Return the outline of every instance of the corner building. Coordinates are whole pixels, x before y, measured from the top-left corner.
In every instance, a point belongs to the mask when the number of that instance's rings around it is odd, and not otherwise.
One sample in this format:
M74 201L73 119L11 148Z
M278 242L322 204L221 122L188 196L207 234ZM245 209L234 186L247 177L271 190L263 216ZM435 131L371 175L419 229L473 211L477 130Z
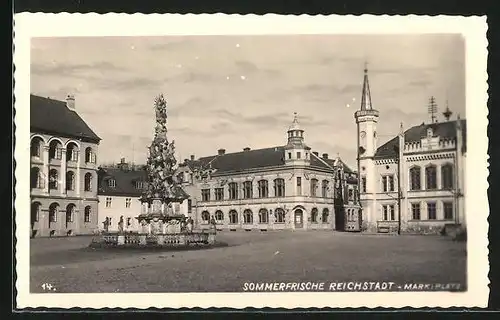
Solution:
M77 113L75 109L75 98L68 94L67 101L61 101L30 95L30 163L31 233L31 237L62 236L81 234L91 234L97 227L97 168L96 163L100 139Z
M374 232L395 232L400 228L401 232L416 233L437 233L448 225L466 227L465 210L466 120L462 119L450 120L451 113L448 108L444 113L446 121L425 123L404 130L402 124L399 130L399 134L380 146L378 146L377 128L379 120L379 112L373 108L370 91L367 70L365 70L362 100L360 109L355 113L358 141L358 171L360 175L360 201L362 209L362 229Z
M286 145L253 150L246 148L242 152L226 153L224 149L219 149L216 155L195 159L194 155L184 161L178 168L177 180L183 182L183 187L190 196L188 210L199 227L207 226L213 217L219 230L274 230L281 229L312 230L319 229L360 231L359 207L357 193L357 175L338 158L330 159L327 154L320 155L305 144L304 133L296 114L287 132L288 140Z

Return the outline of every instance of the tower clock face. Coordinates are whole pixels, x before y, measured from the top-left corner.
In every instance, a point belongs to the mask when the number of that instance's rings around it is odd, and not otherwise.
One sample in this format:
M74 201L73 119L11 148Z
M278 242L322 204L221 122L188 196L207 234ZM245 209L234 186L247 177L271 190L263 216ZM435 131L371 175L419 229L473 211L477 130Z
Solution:
M362 139L366 137L366 132L362 131L360 134L360 136Z

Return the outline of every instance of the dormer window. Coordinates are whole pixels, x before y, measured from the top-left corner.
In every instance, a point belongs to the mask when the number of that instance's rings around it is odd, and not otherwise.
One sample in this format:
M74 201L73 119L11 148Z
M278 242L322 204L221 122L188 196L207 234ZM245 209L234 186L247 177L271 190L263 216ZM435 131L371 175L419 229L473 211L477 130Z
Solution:
M144 186L143 181L136 181L136 189L143 189Z
M114 188L116 187L116 180L114 179L109 179L108 182L108 186Z
M432 128L429 127L427 130L427 138L431 138L433 136L433 132Z

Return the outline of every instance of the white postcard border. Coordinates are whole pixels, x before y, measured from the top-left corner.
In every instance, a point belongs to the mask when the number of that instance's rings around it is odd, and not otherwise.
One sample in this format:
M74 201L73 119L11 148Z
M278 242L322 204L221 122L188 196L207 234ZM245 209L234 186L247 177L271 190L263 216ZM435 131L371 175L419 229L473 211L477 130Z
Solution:
M215 14L189 15L97 14L69 14L21 13L14 16L15 44L14 54L15 72L15 158L16 196L15 200L16 216L17 302L18 308L33 307L140 308L156 307L161 308L208 308L212 307L225 308L265 307L284 308L362 307L486 307L488 299L488 221L489 208L487 196L488 159L487 118L487 60L486 17L416 16L375 16L371 15L355 16L323 16L235 15ZM29 289L29 172L29 122L30 66L30 38L37 37L191 35L340 34L402 34L407 33L461 33L466 40L466 98L467 138L466 183L469 187L466 196L468 238L467 249L468 291L464 293L432 292L382 292L370 293L352 292L332 293L328 292L312 293L146 293L142 294L124 293L96 294L91 293L73 294L30 294Z

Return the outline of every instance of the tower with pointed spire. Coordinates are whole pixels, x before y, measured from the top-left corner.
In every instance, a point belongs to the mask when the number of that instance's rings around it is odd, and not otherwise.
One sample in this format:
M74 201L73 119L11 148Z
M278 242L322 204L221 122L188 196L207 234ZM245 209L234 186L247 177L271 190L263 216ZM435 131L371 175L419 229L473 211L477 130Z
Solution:
M288 165L307 165L310 161L310 148L304 142L304 130L300 126L298 119L298 114L294 111L294 118L287 132L288 141L285 147L285 163Z
M363 210L363 220L373 221L376 213L375 195L377 186L376 181L376 171L374 158L377 148L377 126L379 115L379 111L375 110L372 103L370 89L367 67L365 63L361 102L360 109L356 111L354 116L357 124L357 157L358 171L360 178L359 180L360 200Z

